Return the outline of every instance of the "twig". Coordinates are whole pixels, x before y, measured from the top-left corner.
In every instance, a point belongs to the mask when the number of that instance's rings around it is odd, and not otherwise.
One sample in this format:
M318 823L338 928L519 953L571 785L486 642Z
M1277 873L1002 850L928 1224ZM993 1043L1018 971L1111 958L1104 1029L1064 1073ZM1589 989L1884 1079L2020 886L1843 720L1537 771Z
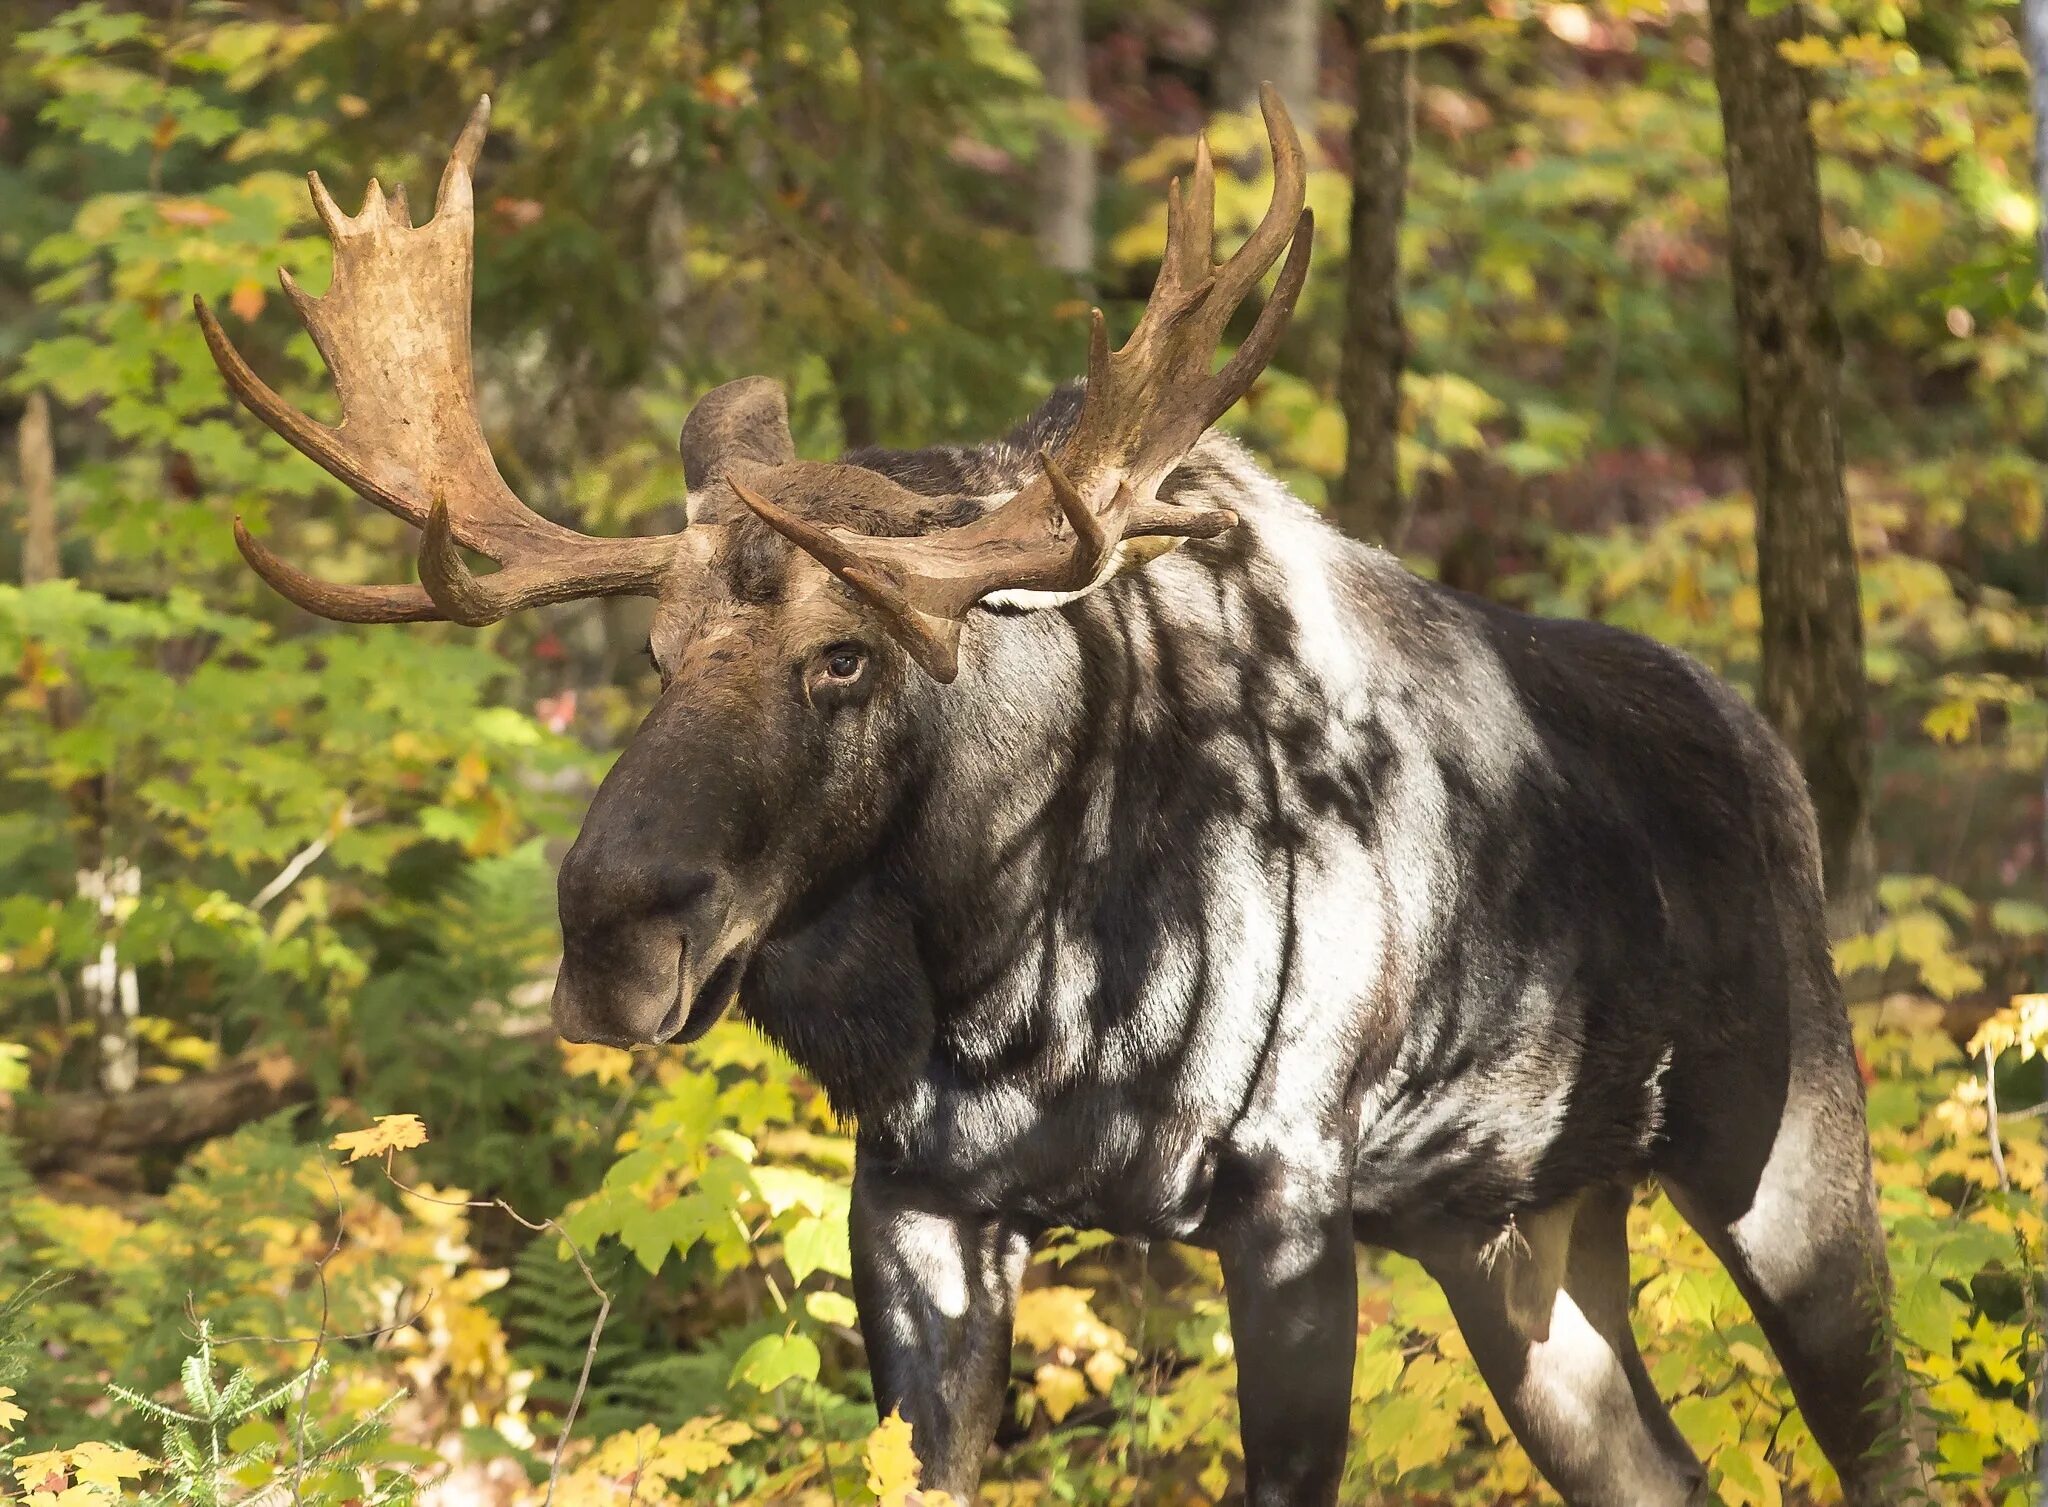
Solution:
M250 900L249 909L258 911L289 889L327 850L335 838L362 819L372 819L376 812L357 813L349 802L345 799L328 830L292 857L280 872Z
M322 1358L331 1311L330 1295L325 1268L340 1248L343 1237L344 1223L341 1192L328 1159L323 1157L320 1164L329 1184L334 1203L336 1223L334 1236L328 1249L314 1265L319 1286L322 1311L312 1354L309 1358L294 1420L294 1460L291 1484L292 1500L296 1507L303 1499L303 1472L305 1460L305 1424L311 1393Z
M418 1305L406 1317L373 1328L344 1334L291 1336L252 1334L212 1340L215 1347L245 1344L290 1345L352 1342L374 1340L406 1330L423 1318L437 1295L436 1289L428 1289Z
M1151 1455L1153 1427L1157 1398L1153 1391L1158 1379L1156 1366L1145 1350L1152 1294L1151 1242L1148 1238L1135 1241L1139 1255L1139 1297L1136 1326L1135 1364L1143 1368L1142 1379L1133 1374L1138 1384L1142 1433L1137 1438L1135 1478L1142 1481ZM1120 1469L1131 1472L1132 1438L1128 1432L1124 1439Z
M577 1416L585 1396L595 1358L611 1306L610 1295L596 1279L576 1242L553 1217L532 1221L502 1199L466 1200L446 1199L422 1192L398 1180L391 1168L392 1151L385 1152L384 1169L388 1181L401 1192L417 1199L447 1207L499 1210L521 1226L535 1233L552 1232L566 1245L591 1291L599 1298L600 1304L586 1347L580 1374L559 1434L542 1507L552 1506L563 1462Z

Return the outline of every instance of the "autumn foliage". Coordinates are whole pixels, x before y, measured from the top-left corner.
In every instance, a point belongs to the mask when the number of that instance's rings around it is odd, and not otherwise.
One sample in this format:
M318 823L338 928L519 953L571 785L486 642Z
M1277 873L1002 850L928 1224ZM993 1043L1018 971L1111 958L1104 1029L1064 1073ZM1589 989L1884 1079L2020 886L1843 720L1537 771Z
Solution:
M1165 179L1189 162L1214 61L1216 6L1091 7L1089 109L1057 105L990 0L831 4L30 3L0 7L0 433L54 463L0 464L0 510L53 519L56 573L0 593L0 1502L354 1504L923 1503L909 1426L875 1416L849 1286L849 1129L817 1089L743 1025L639 1055L556 1043L544 1011L556 950L551 871L595 781L654 691L632 608L589 603L482 630L321 629L256 588L233 554L232 516L336 580L393 580L402 531L229 407L188 309L198 292L287 397L332 418L319 358L272 292L278 267L319 288L327 258L298 170L425 187L467 100L488 87L498 110L478 211L478 397L519 492L594 533L673 529L685 488L671 440L690 402L719 380L766 371L786 382L802 453L994 434L1083 364L1086 301L1032 241L1028 159L1046 130L1081 134L1103 167L1091 296L1126 328L1157 266ZM1827 0L1791 60L1812 78L1876 749L1877 913L1835 953L1854 1007L1897 1309L1943 1502L2020 1503L2039 1450L2048 936L2042 886L2044 329L2022 61L2003 0ZM1684 0L1423 0L1406 8L1416 137L1399 250L1409 348L1397 449L1415 569L1539 612L1600 618L1678 644L1753 690L1760 623L1753 510L1743 484L1717 113L1701 5ZM1231 1341L1214 1259L1199 1251L1059 1230L1040 1243L1018 1310L1010 1405L989 1464L986 1502L1220 1501L1241 1485ZM1653 1187L1631 1211L1638 1331L1653 1379L1728 1504L1831 1500L1832 1482L1753 1319L1697 1238ZM1543 1501L1433 1285L1408 1261L1363 1256L1348 1503ZM1309 501L1325 505L1346 457L1337 350L1349 176L1344 25L1330 14L1311 177L1320 259L1280 358L1226 422ZM1255 121L1214 121L1225 240L1265 205ZM0 544L10 583L33 553L12 528Z

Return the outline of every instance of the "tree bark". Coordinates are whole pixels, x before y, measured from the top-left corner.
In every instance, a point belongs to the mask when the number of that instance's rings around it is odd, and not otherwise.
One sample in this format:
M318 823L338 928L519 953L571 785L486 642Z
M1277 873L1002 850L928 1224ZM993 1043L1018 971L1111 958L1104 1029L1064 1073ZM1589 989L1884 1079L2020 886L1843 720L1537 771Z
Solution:
M1724 126L1731 257L1749 481L1754 495L1762 623L1761 698L1763 709L1799 758L1817 814L1831 910L1840 925L1855 927L1874 883L1869 818L1871 760L1858 572L1843 482L1838 404L1839 332L1833 319L1814 142L1809 125L1805 75L1779 54L1780 44L1805 34L1805 17L1797 0L1768 17L1752 14L1747 0L1710 0L1715 75Z
M285 1053L268 1050L237 1057L217 1069L169 1083L144 1086L120 1095L64 1093L0 1107L0 1131L20 1138L22 1162L32 1171L42 1171L71 1162L181 1147L222 1135L312 1097L312 1086L304 1070Z
M1066 129L1042 132L1033 166L1035 236L1049 264L1079 281L1086 280L1093 267L1096 158L1088 81L1081 0L1025 0L1019 26L1022 44L1041 72L1048 95L1063 106L1070 118Z
M1305 136L1312 134L1319 73L1318 47L1321 15L1321 0L1226 0L1219 21L1215 86L1217 107L1231 112L1257 109L1259 87L1263 81L1273 83Z
M1356 109L1351 141L1353 175L1346 313L1340 371L1340 399L1347 425L1345 468L1332 500L1334 520L1354 537L1398 550L1410 522L1410 510L1399 480L1398 441L1406 341L1400 298L1399 242L1412 140L1411 104L1413 49L1380 45L1399 33L1396 0L1352 0L1352 18L1356 55Z
M56 510L54 452L50 408L45 394L39 389L30 393L17 435L20 480L23 497L21 583L30 586L56 578L60 572L59 545Z
M2034 175L2038 203L2048 207L2048 0L2023 0L2021 27L2023 46L2028 60L2034 129ZM2044 213L2037 224L2037 255L2044 280L2048 280L2048 213ZM2048 1471L2048 1454L2044 1454L2044 1471Z

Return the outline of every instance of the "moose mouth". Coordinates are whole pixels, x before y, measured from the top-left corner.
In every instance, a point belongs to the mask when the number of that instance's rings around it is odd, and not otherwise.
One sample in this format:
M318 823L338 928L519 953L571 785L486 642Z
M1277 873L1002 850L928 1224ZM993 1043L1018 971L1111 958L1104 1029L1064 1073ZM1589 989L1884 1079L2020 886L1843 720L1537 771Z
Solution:
M743 960L737 953L720 963L686 1003L683 993L687 980L679 986L676 999L654 1033L653 1041L658 1044L687 1043L695 1041L721 1019L736 999L744 968Z

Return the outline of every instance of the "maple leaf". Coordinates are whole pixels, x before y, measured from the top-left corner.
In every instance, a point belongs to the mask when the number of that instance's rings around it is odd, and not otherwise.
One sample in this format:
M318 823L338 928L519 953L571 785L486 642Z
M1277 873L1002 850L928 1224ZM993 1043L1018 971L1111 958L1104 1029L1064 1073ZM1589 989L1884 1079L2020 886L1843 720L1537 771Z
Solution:
M331 1148L346 1153L348 1161L352 1163L363 1158L415 1147L424 1143L428 1138L426 1128L415 1114L379 1115L370 1129L338 1134L330 1143Z
M1055 1423L1061 1422L1069 1412L1089 1395L1089 1385L1082 1373L1068 1366L1049 1363L1039 1367L1034 1380L1034 1390L1042 1400L1049 1418Z
M25 1410L10 1400L16 1395L15 1388L0 1386L0 1430L10 1430L26 1417Z
M118 1493L122 1479L138 1477L155 1466L154 1461L132 1449L96 1441L89 1441L76 1446L70 1451L71 1463L79 1484L105 1487Z
M18 1479L26 1489L54 1492L62 1489L68 1480L69 1462L69 1451L61 1448L42 1452L25 1453L15 1458L11 1463Z
M246 321L253 321L262 314L266 304L266 292L261 284L252 279L244 279L236 283L229 296L228 306L236 316Z
M869 1489L876 1494L882 1507L904 1507L918 1500L917 1492L922 1467L912 1447L912 1428L897 1409L882 1421L870 1435L863 1453L863 1463L867 1468Z

